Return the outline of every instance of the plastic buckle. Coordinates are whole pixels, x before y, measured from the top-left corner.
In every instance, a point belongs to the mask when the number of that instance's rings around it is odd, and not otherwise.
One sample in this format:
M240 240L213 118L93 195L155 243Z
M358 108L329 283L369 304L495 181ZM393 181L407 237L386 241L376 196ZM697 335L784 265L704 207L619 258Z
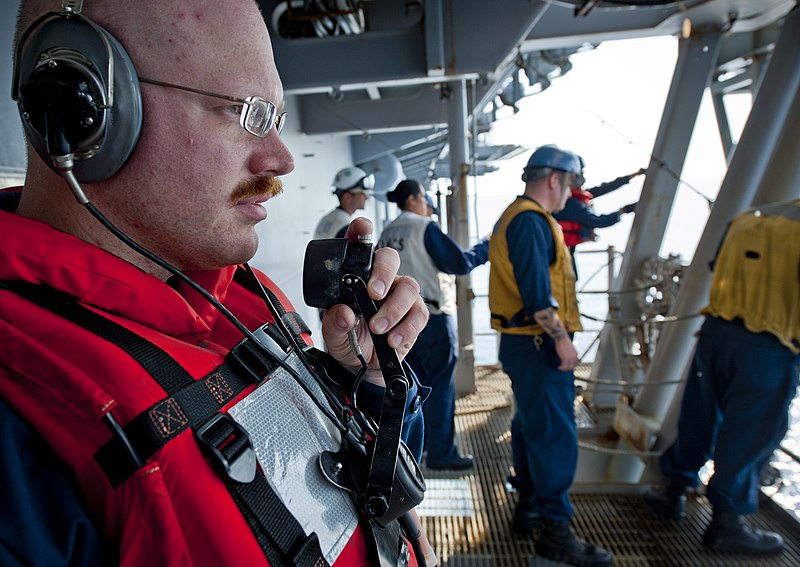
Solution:
M249 338L245 337L242 341L235 346L227 355L226 360L232 363L238 370L242 370L252 379L253 383L259 384L267 378L276 367L276 364L269 360L265 353L265 349L262 345L256 344Z
M213 416L196 430L196 435L201 447L208 455L220 474L240 483L249 483L254 480L257 469L257 459L248 433L235 421L226 414L220 412Z

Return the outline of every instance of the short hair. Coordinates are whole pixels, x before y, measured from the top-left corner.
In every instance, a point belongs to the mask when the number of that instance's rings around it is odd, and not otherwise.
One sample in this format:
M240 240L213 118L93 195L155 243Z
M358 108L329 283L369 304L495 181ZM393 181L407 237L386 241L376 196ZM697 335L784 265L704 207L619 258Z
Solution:
M527 183L530 182L534 182L540 179L547 177L553 173L567 173L551 168L544 167L546 168L526 168L523 172L522 176L522 180Z

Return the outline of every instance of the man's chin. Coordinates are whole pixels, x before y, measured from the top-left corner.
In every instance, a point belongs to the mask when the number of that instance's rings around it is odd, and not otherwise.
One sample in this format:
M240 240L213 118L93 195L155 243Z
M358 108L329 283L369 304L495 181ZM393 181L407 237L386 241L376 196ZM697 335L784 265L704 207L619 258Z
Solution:
M250 261L256 254L258 246L258 240L255 235L251 242L232 244L223 249L220 249L208 255L209 260L207 269L223 269L230 266L243 264Z

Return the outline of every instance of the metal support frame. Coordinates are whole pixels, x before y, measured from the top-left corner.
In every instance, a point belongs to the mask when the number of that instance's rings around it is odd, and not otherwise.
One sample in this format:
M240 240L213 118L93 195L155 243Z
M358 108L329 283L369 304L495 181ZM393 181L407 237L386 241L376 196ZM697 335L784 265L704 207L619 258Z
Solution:
M624 257L612 293L634 288L635 274L645 259L659 253L679 183L677 177L682 170L704 92L709 85L716 61L721 35L719 31L707 31L679 41L679 54L649 167ZM642 376L627 376L626 370L614 356L614 343L621 340L618 329L607 323L602 332L600 345L592 370L592 378L607 380L621 379L632 381ZM621 295L618 313L609 313L612 318L633 319L638 318L639 311L632 293ZM593 401L599 405L613 405L617 395L599 389L593 393Z
M730 163L734 147L730 126L727 113L724 102L724 92L712 92L713 105L724 153L726 157L726 163Z
M428 76L440 76L444 75L445 65L445 41L442 0L427 0L425 3L425 18L424 22L425 32L425 48L427 72Z
M0 82L5 88L5 96L0 97L0 135L3 141L0 145L0 176L8 175L17 178L24 177L27 161L26 145L21 122L16 104L8 95L12 79L12 59L11 55L17 15L19 7L19 0L4 1L0 6L0 62Z
M467 145L467 106L465 80L448 82L449 94L447 102L449 157L450 163L452 192L447 206L448 216L448 233L463 248L469 248L469 227L467 185L466 181L469 168ZM474 361L474 346L471 301L471 278L469 274L456 277L459 356L455 377L456 395L462 395L475 392Z
M684 376L695 344L695 334L702 321L699 317L690 318L707 304L712 275L708 267L716 252L727 225L733 217L751 205L800 197L800 149L796 125L800 117L800 42L800 9L795 9L785 20L783 29L727 173L681 288L673 313L680 320L665 327L647 377L648 382L674 381ZM649 416L663 423L654 448L658 450L665 448L674 440L683 388L682 384L645 388L633 407L640 415ZM632 457L618 457L616 461L614 479L621 481L639 480L645 471L642 462Z

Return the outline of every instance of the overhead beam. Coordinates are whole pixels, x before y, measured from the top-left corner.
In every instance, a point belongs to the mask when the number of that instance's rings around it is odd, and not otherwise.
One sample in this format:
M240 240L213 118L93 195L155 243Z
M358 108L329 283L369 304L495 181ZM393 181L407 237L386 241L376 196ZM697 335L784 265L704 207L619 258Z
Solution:
M305 38L288 40L280 37L272 39L276 64L280 72L285 91L289 94L299 90L322 86L329 86L356 83L369 83L421 77L427 74L425 63L425 43L423 30L418 26L410 29L375 32L353 36L338 36L322 38Z
M295 94L304 90L337 85L362 84L444 75L451 80L465 74L491 74L526 37L546 3L527 0L432 0L425 3L425 21L405 28L369 30L363 34L289 39L281 37L272 29L272 42L276 62L286 92ZM258 0L269 22L279 0ZM475 41L476 29L485 37L494 38L491 42Z
M372 134L368 137L360 136L351 136L350 143L354 163L362 163L376 158L391 151L395 151L405 146L424 142L426 138L440 138L442 134L427 128L426 129L399 131Z
M413 95L392 98L390 92L383 92L383 97L380 101L370 100L366 97L356 100L345 96L339 103L326 94L315 94L299 97L302 130L306 135L332 133L361 135L365 133L403 129L418 129L425 127L444 126L447 122L446 108L441 99L440 90L431 85L419 85Z
M445 36L443 14L443 0L426 0L425 5L425 47L427 72L428 76L442 77L445 73Z

